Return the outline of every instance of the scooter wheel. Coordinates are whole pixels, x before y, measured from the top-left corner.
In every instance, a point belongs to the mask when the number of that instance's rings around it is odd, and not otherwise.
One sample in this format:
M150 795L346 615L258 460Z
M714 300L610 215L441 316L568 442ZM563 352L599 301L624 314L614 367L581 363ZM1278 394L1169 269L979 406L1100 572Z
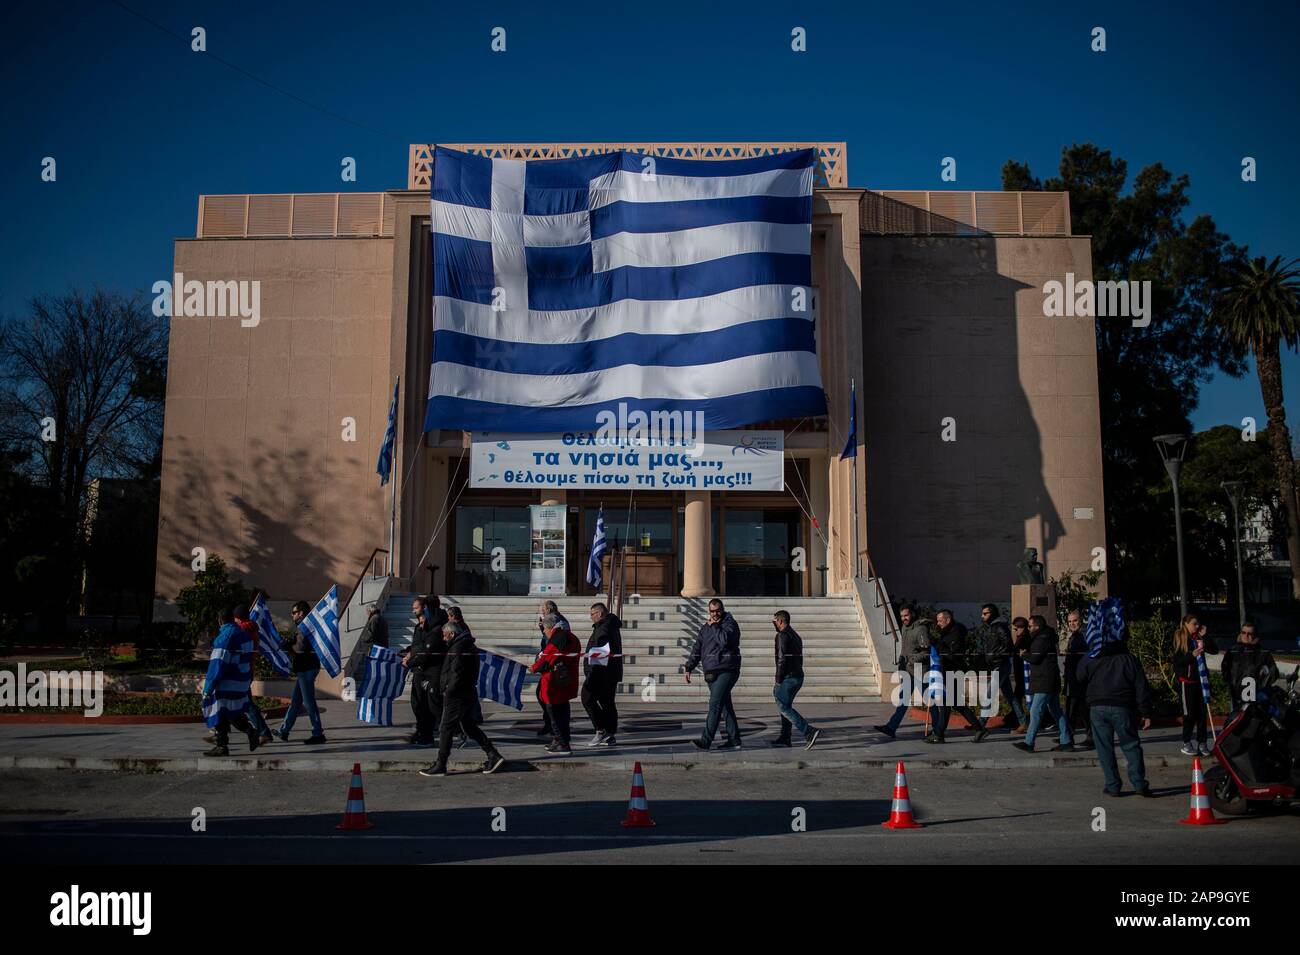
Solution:
M1205 782L1214 811L1222 815L1239 816L1247 814L1251 807L1249 802L1243 797L1234 780L1221 766L1214 766L1205 772Z

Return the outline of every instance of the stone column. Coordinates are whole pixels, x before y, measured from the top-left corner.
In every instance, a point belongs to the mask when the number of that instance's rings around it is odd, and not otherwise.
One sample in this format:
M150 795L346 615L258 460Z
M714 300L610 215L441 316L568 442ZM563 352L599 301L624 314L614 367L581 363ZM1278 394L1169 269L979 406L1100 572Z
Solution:
M712 596L716 593L711 586L711 491L686 491L685 499L684 537L682 541L683 555L683 597L697 597Z

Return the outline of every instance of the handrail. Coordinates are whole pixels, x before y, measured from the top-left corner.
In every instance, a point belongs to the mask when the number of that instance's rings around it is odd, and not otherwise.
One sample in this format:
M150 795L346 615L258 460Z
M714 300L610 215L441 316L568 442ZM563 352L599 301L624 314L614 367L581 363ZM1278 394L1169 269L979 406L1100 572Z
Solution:
M882 578L877 574L869 554L867 554L867 566L868 576L873 582L876 595L875 606L883 610L887 631L893 637L895 662L899 659L901 636L893 607L886 590Z
M376 556L380 554L388 555L389 551L385 548L376 547L364 565L362 570L353 586L349 592L346 600L341 603L340 607L347 607L351 602L353 596L361 585L362 581L366 575L366 568L372 568ZM378 577L379 575L371 573L372 579Z

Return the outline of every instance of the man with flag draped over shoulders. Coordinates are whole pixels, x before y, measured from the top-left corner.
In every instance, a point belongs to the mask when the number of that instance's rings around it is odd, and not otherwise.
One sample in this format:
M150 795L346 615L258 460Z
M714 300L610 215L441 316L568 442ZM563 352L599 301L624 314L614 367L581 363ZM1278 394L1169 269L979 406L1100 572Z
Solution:
M233 725L247 735L250 753L260 745L258 735L247 715L252 674L253 640L247 632L236 624L232 608L222 610L219 618L220 628L213 641L209 664L202 691L202 711L207 725L215 730L215 746L204 755L215 757L228 756L229 727Z

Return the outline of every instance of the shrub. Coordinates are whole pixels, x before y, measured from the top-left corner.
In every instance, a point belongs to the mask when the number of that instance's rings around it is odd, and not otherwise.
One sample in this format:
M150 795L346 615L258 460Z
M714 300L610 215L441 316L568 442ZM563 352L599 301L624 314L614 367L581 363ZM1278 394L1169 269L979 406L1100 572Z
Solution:
M238 604L247 604L251 602L253 592L243 586L242 581L230 579L224 562L218 555L212 554L206 558L204 569L195 573L194 583L180 591L176 598L177 607L186 619L184 633L191 646L197 645L201 640L215 631L219 614L225 609Z
M1102 571L1080 571L1077 576L1068 571L1048 581L1055 591L1057 614L1057 632L1063 635L1067 632L1066 619L1069 612L1078 610L1086 621L1087 606L1098 599L1099 594L1093 589L1101 579Z

